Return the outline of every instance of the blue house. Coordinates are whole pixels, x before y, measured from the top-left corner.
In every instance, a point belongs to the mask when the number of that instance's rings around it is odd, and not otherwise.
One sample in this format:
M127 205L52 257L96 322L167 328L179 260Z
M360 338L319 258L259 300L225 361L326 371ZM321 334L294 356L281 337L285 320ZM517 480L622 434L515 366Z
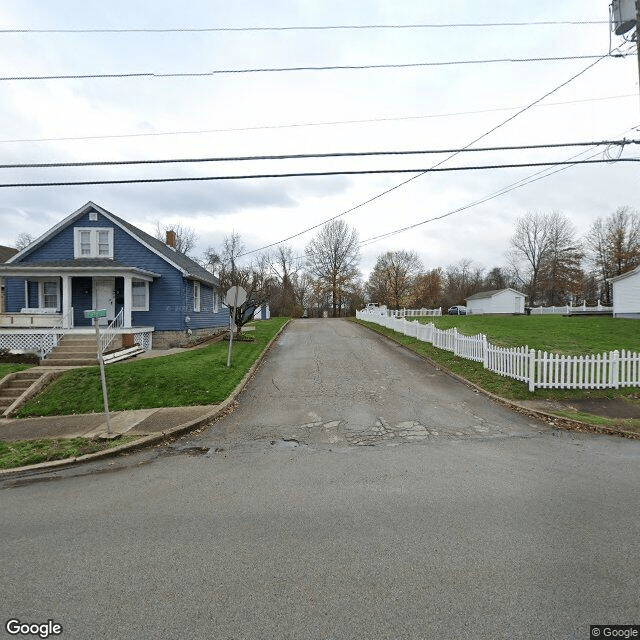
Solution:
M228 310L222 306L217 277L175 248L175 234L169 230L166 242L162 242L92 202L88 202L0 266L0 278L5 277L5 312L0 315L0 347L39 351L45 335L53 335L55 343L61 334L91 332L91 320L84 318L84 311L90 309L106 309L107 315L101 322L120 334L133 334L136 343L146 349L166 347L191 337L209 333L228 325Z

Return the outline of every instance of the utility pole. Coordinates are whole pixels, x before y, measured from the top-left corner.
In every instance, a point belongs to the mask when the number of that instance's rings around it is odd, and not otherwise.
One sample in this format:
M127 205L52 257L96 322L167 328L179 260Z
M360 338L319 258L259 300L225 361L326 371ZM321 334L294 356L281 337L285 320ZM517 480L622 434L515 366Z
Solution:
M635 35L637 54L638 62L639 84L639 93L640 91L640 0L636 0L635 6L636 8L636 30Z

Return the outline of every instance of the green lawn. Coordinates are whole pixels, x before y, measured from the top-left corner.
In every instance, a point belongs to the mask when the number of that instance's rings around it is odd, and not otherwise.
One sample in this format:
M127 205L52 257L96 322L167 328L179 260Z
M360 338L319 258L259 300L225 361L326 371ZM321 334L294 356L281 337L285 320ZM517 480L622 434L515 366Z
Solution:
M20 364L4 363L0 363L0 379L11 373L27 369L35 365Z
M269 341L286 322L286 318L273 318L267 321L255 322L254 342L234 342L231 368L226 367L228 342L224 341L174 355L115 364L106 367L106 375L110 410L114 411L146 408L216 404L227 398L262 352ZM24 405L18 413L18 417L103 412L103 406L99 372L98 366L70 371L62 376L41 394Z
M569 355L581 355L622 349L640 352L640 320L616 319L605 316L582 317L578 316L566 317L559 315L531 316L509 316L474 315L462 316L422 317L417 320L424 323L433 322L440 329L446 329L456 326L461 333L468 335L485 334L492 343L498 346L513 347L529 345L533 349Z

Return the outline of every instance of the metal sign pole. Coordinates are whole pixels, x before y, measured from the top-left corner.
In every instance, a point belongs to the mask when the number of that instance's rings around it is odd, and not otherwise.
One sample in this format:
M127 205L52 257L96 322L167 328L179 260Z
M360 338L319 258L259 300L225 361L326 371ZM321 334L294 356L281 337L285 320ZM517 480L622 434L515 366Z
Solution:
M97 352L100 369L101 382L103 395L104 409L107 425L107 435L111 435L111 430L107 391L103 357L100 339L99 327L98 323L99 321L97 316L93 318L96 335L97 347Z
M232 350L233 334L233 328L234 328L238 297L239 290L238 287L235 287L235 291L233 309L233 313L230 319L230 336L228 354L227 367L230 368Z

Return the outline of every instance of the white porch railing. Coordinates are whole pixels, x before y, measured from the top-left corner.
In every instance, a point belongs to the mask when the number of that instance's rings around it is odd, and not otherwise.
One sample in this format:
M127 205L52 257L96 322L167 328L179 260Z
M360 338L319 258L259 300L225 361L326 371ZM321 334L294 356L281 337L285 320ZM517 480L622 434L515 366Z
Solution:
M73 324L73 307L67 313L63 313L61 319L51 328L42 334L40 338L40 347L38 351L38 355L40 359L46 358L57 345L62 336L66 333Z
M124 309L121 309L114 319L108 325L106 329L100 331L100 343L101 351L103 354L119 332L118 330L124 326Z
M404 318L386 317L367 312L357 311L356 317L388 328L421 341L430 343L435 347L453 352L457 356L483 363L484 368L504 376L527 383L530 391L540 388L567 388L575 389L618 388L624 386L640 386L640 353L616 350L601 354L577 356L551 354L531 349L527 346L511 348L498 347L491 344L483 334L468 336L458 333L456 327L441 331L432 323L422 324L416 321L409 322Z

